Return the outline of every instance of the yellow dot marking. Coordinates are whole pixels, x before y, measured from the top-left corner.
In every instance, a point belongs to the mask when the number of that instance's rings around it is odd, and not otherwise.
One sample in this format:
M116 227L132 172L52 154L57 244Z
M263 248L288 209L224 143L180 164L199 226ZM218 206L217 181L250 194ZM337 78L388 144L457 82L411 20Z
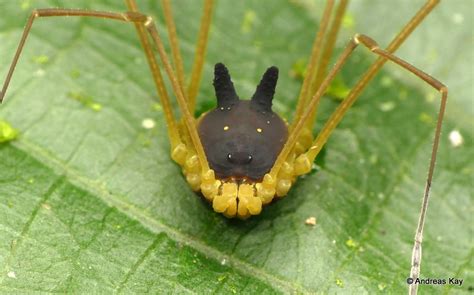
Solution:
M225 131L229 130L229 126L224 126L223 130L224 128L224 132Z
M255 129L257 130L257 132L261 133L262 131L262 129L260 128Z

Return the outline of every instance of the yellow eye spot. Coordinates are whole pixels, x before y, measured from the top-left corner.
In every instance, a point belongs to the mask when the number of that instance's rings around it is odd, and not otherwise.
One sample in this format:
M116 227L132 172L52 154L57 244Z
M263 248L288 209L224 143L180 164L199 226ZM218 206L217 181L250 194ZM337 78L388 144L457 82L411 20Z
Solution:
M224 126L223 130L224 128L224 132L225 131L229 130L229 126Z
M262 131L262 129L260 128L255 129L257 130L257 132L261 133Z

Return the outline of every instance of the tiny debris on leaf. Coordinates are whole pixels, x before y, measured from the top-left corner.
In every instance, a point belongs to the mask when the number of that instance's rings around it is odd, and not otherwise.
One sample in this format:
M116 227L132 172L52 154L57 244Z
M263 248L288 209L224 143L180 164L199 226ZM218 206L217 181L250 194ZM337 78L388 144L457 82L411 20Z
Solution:
M43 69L39 69L37 70L32 74L36 77L43 77L45 75L45 71Z
M162 106L158 103L154 103L152 106L152 109L155 111L162 112L163 110Z
M316 217L310 217L305 220L305 224L308 225L315 226L316 224Z
M17 138L18 135L18 131L13 128L10 124L4 121L0 120L0 143L11 141Z
M425 112L421 112L419 116L419 120L424 123L430 124L433 123L433 119L430 115Z
M20 8L25 11L26 10L30 9L31 4L30 1L31 0L22 0L20 4Z
M156 123L153 119L147 118L142 120L142 127L146 129L151 129L155 127Z
M452 19L455 24L459 24L463 23L464 19L464 18L463 14L459 13L455 13L454 15L453 13Z
M459 131L457 130L452 130L449 134L449 139L453 147L458 147L462 145L464 141L463 137Z
M349 29L353 29L355 24L355 19L353 15L349 13L345 13L347 14L344 14L342 24L343 27Z
M338 76L331 82L326 92L326 94L330 96L336 100L344 100L348 94L349 94L351 89L347 86L344 80Z
M346 247L347 246L350 248L356 248L358 245L358 243L351 238L350 238L344 243L346 243Z
M7 274L8 277L14 279L18 278L16 277L16 273L13 271L9 271Z
M251 32L252 29L255 23L255 21L257 17L256 12L252 10L246 10L244 16L241 26L241 32L245 34Z
M34 56L32 59L33 62L37 64L43 65L49 62L49 57L45 55L37 55L39 56Z
M86 95L80 92L68 92L67 94L69 98L71 98L78 101L84 105L84 106L88 107L93 110L97 112L101 111L102 107L102 105L101 104L94 101L91 96Z
M296 60L292 66L290 71L289 74L292 78L300 80L304 80L306 73L306 66L307 60L304 58L298 58L300 59Z
M79 70L77 69L73 69L69 74L72 79L76 79L80 77L81 74Z
M388 112L392 110L396 107L396 104L392 101L389 101L379 104L379 109L383 112Z

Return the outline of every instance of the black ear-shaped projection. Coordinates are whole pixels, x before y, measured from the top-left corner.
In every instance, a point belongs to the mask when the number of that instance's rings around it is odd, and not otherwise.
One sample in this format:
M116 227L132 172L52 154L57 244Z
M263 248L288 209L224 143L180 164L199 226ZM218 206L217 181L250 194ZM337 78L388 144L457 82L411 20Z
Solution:
M215 89L218 107L226 107L232 105L240 99L236 93L227 68L222 63L218 63L215 65L214 76L214 80L213 84Z
M275 91L276 85L278 78L278 67L273 66L269 68L264 74L254 94L251 99L251 103L254 108L260 111L266 111L271 112L272 101Z

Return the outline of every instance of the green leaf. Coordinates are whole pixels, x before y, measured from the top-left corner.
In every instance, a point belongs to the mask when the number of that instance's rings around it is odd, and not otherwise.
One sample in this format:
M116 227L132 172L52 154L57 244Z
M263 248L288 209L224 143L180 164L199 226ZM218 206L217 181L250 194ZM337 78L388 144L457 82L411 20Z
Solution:
M162 109L156 107L154 86L132 25L86 18L37 19L0 112L0 118L21 132L21 137L0 145L0 293L62 292L67 293L244 293L406 293L413 239L423 190L438 105L438 94L413 76L389 65L374 79L334 133L318 161L319 170L299 180L285 198L264 208L262 214L245 221L229 220L217 213L188 187L177 165L171 161ZM421 285L420 290L426 293L469 293L473 281L472 202L473 161L472 50L472 3L458 0L441 3L397 54L451 86L423 242L422 278L464 278L464 285ZM227 64L240 97L250 97L264 69L276 64L281 72L274 108L290 120L302 80L291 75L294 64L308 56L322 7L321 1L217 1L197 110L204 110L213 105L212 70L216 61ZM425 1L404 1L393 3L353 0L337 45L338 53L355 32L366 33L384 46ZM36 7L70 7L112 11L125 11L122 1L4 1L0 1L0 78L5 76L30 10ZM186 70L190 71L199 23L201 1L172 1ZM374 58L368 51L360 48L340 75L346 86L351 87ZM142 11L155 17L163 36L167 36L158 1L138 1ZM316 133L340 101L327 98L322 103L315 129ZM455 148L449 139L449 133L457 129L465 141ZM316 217L316 226L304 224L308 217Z

